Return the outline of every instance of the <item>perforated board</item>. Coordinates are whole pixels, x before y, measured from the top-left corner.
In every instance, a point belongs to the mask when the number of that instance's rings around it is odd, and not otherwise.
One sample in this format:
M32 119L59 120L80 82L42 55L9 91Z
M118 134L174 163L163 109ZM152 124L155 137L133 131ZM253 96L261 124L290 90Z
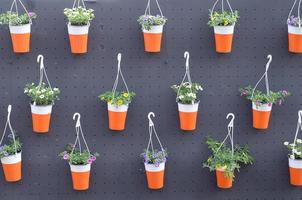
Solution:
M4 126L7 104L13 104L12 123L24 142L23 159L23 180L16 184L6 183L2 175L0 179L0 196L2 200L27 199L115 199L132 200L167 199L300 199L302 194L301 189L289 186L288 175L287 153L282 141L293 139L297 117L297 111L302 108L301 76L302 78L301 55L288 54L286 18L292 2L280 0L230 1L234 8L240 11L241 17L235 29L233 52L227 55L219 55L214 52L213 30L207 26L208 12L214 1L180 0L159 0L163 11L168 20L165 30L161 53L157 54L144 53L142 35L136 20L144 11L147 2L143 0L98 0L87 5L95 10L96 19L91 24L89 39L89 54L76 57L70 53L66 23L62 12L64 8L72 6L72 0L28 0L24 2L30 11L34 11L39 15L32 27L31 53L23 55L12 54L8 28L3 25L0 30L0 71L0 127ZM226 132L227 121L225 117L228 112L235 112L235 143L248 144L255 159L254 165L242 168L237 174L232 190L217 190L214 174L201 167L209 154L205 141L205 136L209 135L222 140ZM283 107L274 106L269 131L258 131L251 128L251 104L238 95L238 87L255 83L265 70L266 56L269 52L274 56L269 75L272 90L287 89L294 94L288 99ZM38 135L32 132L29 100L23 93L23 87L27 82L38 81L38 65L35 60L38 54L43 54L49 77L54 85L62 89L61 101L56 102L53 112L51 130L48 134ZM100 157L92 168L90 189L86 192L77 192L72 190L69 165L57 157L66 143L74 141L75 131L72 116L74 112L81 112L84 131L91 149L100 153ZM191 53L191 71L193 81L204 84L204 91L200 97L201 101L198 119L198 129L193 133L185 133L179 130L177 107L174 94L169 86L180 82L184 72L184 62L183 54L186 49ZM138 94L128 112L127 129L123 132L112 132L108 130L106 105L98 100L97 96L112 87L115 76L117 63L116 56L118 52L123 53L122 67L130 88ZM151 191L147 189L142 160L139 155L147 144L148 129L147 114L150 110L156 113L155 124L164 145L170 153L166 168L164 189L159 191ZM1 11L9 9L11 1L1 0Z

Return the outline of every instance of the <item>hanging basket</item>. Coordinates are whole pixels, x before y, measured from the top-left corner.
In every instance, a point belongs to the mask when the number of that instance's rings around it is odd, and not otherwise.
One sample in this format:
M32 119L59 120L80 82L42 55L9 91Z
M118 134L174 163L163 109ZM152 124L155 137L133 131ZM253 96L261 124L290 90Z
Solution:
M219 53L229 53L232 51L232 47L234 31L235 24L228 26L214 26L215 42L216 48L216 52ZM211 10L211 17L212 17L214 10L219 1L220 0L217 0ZM233 13L233 11L231 6L228 0L226 0L227 3L231 12ZM222 1L222 10L224 10L223 4L223 0Z
M18 11L17 2L19 2L22 7L25 11L29 18L29 24L19 25L17 26L9 24L9 28L12 42L13 47L13 51L16 53L26 53L30 51L30 43L31 27L32 21L30 16L26 8L22 2L21 0L13 0L10 11L11 12L12 12L14 7L16 12L18 15Z
M2 144L6 131L7 127L9 127L10 132L11 132L15 147L15 154L11 155L1 158L1 162L3 169L4 174L6 182L16 182L21 180L22 178L22 152L18 152L17 150L15 136L13 129L11 125L10 119L11 109L11 105L9 105L8 108L8 114L7 119L2 138L1 137L0 145Z
M289 52L296 53L302 53L302 32L301 21L300 12L301 0L299 0L298 7L298 17L291 16L297 2L297 0L295 0L293 5L288 16L287 22L288 28L288 46ZM299 24L296 24L297 23Z
M164 25L155 25L150 27L152 28L149 30L143 29L144 42L145 50L146 52L155 53L160 52L161 48L161 44L163 32L163 29ZM150 8L150 0L148 0L147 6L145 12L145 16L149 15L149 16L151 15ZM158 8L162 17L163 17L163 14L159 5L158 0L155 0ZM148 15L147 13L148 10Z

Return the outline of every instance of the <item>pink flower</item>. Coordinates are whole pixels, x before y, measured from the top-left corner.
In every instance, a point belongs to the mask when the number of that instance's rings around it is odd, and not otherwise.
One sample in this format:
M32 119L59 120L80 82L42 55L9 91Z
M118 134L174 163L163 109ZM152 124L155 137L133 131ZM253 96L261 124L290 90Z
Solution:
M69 159L69 155L67 154L66 153L63 157L64 160L68 160Z
M286 90L283 90L282 93L285 97L288 93Z
M94 162L96 160L96 156L91 156L91 158L90 159Z
M272 106L272 103L268 103L268 106Z
M92 164L93 160L92 162L92 159L89 158L87 161L88 164Z

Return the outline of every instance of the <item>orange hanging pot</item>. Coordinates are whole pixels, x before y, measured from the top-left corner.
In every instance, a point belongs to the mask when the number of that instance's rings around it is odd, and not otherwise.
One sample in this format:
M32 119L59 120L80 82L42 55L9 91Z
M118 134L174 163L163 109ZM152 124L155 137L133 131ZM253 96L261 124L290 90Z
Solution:
M158 165L145 163L145 168L147 180L148 188L151 189L160 189L164 187L164 180L165 166L165 162L163 162Z
M143 29L144 40L145 50L147 52L151 52L153 53L160 52L161 48L161 44L163 31L163 25L157 25L155 26L151 26L151 29L149 30Z
M219 53L230 53L232 50L232 46L234 30L235 25L231 25L229 26L214 26L215 40L216 48L216 52Z
M302 186L302 160L294 159L289 158L289 170L290 180L290 184L296 186Z
M302 29L301 27L291 26L293 25L288 25L288 44L289 52L296 53L302 53Z
M91 168L91 164L81 165L74 165L70 164L71 176L72 176L73 188L75 190L88 190L89 188L90 172Z
M30 40L31 28L31 24L27 24L23 25L19 25L17 26L9 25L9 27L10 33L13 47L13 51L16 53L26 53L30 51Z
M52 106L54 105L45 105L41 106L39 105L35 105L31 104L32 121L33 127L33 131L37 133L45 133L49 131L51 116L52 110Z
M21 152L16 154L1 158L1 161L5 178L7 182L16 182L22 179L22 174L21 170L22 166L22 157Z
M110 130L119 131L121 131L125 129L126 119L127 117L128 105L123 105L119 106L117 105L113 105L109 103L107 103L108 109L109 127Z
M196 125L197 117L198 113L199 101L193 104L183 104L178 102L178 106L180 125L180 129L187 131L191 131L196 129Z
M227 189L232 187L233 182L232 178L226 176L225 171L225 170L221 168L217 168L216 171L216 177L217 183L217 187L224 189Z
M84 26L79 26L71 25L69 22L68 24L68 29L70 44L71 48L71 52L75 54L80 54L87 53L88 40L89 24Z
M272 107L272 103L261 104L257 105L257 104L253 102L252 104L253 118L253 127L257 129L267 129L269 124Z

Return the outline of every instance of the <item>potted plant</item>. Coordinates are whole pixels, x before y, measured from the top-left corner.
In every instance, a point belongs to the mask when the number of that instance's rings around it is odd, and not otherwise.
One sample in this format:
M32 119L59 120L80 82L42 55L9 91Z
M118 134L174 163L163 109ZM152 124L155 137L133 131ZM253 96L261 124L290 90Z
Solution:
M162 12L159 5L158 1L156 0L157 5L160 12L160 15L151 15L150 10L150 0L148 0L147 7L145 11L145 14L140 16L137 21L141 27L143 33L145 50L147 52L155 53L156 52L160 52L161 48L161 42L162 38L163 28L167 21L167 18L163 16ZM148 15L147 13L148 10Z
M49 131L50 122L52 110L55 100L59 99L60 90L56 87L52 88L49 81L47 77L46 71L44 67L43 60L43 56L39 54L38 59L38 63L41 59L40 74L41 75L39 84L37 85L34 83L27 84L24 89L24 93L31 98L31 108L33 128L33 131L39 133L45 133ZM43 72L47 80L48 85L47 86L45 82L43 82Z
M59 154L59 158L60 157L68 162L70 166L71 173L73 185L73 189L76 190L85 190L89 189L89 182L90 178L91 164L96 161L96 160L99 155L98 153L92 153L90 152L87 144L83 134L80 122L80 114L76 113L75 113L73 118L75 121L75 117L78 116L77 122L76 125L76 140L75 144L67 144L65 150ZM79 143L80 139L81 136L85 145L86 149L83 149L80 142Z
M288 149L289 153L288 156L289 166L290 184L296 186L302 186L302 139L298 138L299 129L300 130L302 130L301 119L302 113L301 109L298 113L298 120L296 132L295 136L294 141L293 143L289 143L288 141L284 142L284 144Z
M10 121L11 106L9 104L8 109L8 114L6 124L5 126L3 135L0 142L0 157L3 170L5 178L7 182L16 182L22 179L22 144L20 141L19 137L17 136L12 128ZM12 134L8 135L8 139L7 143L3 145L3 140L6 132L7 126Z
M192 83L191 80L189 69L189 53L185 51L185 56L183 56L187 59L186 64L186 71L182 81L181 84L171 86L172 89L177 93L176 100L178 107L180 123L180 129L187 131L195 130L196 129L196 125L198 110L199 102L200 102L197 97L198 92L203 90L201 84L197 83ZM185 78L188 76L188 77L189 82L185 82Z
M294 1L294 3L292 7L288 16L287 22L288 28L288 44L289 52L296 53L302 53L302 30L301 26L302 22L301 21L300 10L301 2L299 2L297 11L298 15L292 15L292 13L294 9L297 2L298 1Z
M152 122L151 116L155 116L153 112L148 113L149 125L149 140L148 144L147 149L145 149L141 155L143 157L146 174L147 178L148 188L151 189L159 189L163 188L164 184L164 180L165 164L167 160L168 154L166 149L164 149L160 141L155 129L153 121ZM160 146L160 150L155 149L153 145L152 138L153 134L154 134Z
M209 137L207 139L207 143L208 147L213 154L203 163L203 167L209 168L210 171L216 171L217 186L220 188L225 189L231 188L235 176L234 174L236 169L238 172L242 164L253 164L253 159L250 155L248 147L246 145L242 147L238 145L234 145L233 138L233 126L234 114L230 113L227 117L231 116L233 117L231 121L228 126L228 134L222 142L216 140ZM230 139L231 147L227 146L225 143L228 138Z
M233 11L231 7L229 2L227 1L230 11L226 10L224 10L223 5L223 0L222 1L222 7L221 11L214 11L214 9L217 4L219 0L217 0L214 5L212 9L210 10L209 19L208 25L211 27L214 27L216 50L217 53L230 53L232 49L232 45L234 30L235 25L239 18L239 13L237 10Z
M75 0L73 7L74 8L65 8L64 10L64 14L68 20L68 24L67 24L71 49L71 52L75 54L80 54L87 53L88 34L89 30L90 22L95 18L94 11L93 9L87 9L83 1L83 7L78 5L76 8L76 2L81 0Z
M33 12L28 12L21 0L17 0L19 1L13 1L11 8L11 10L0 14L0 24L10 25L9 26L9 28L14 52L17 53L26 53L30 51L30 39L31 29L32 19L36 19L37 15ZM19 13L17 9L17 2L19 2L25 11L25 13L19 15ZM11 11L15 5L16 11L16 12Z
M136 94L134 92L130 92L123 76L122 72L120 68L121 56L120 52L117 57L118 59L118 70L115 82L112 91L108 91L100 95L99 94L99 99L107 103L108 112L109 124L109 129L112 130L117 131L121 131L125 129L126 118L129 105ZM126 91L116 91L116 90L118 83L119 75L121 75L121 76L126 88Z

